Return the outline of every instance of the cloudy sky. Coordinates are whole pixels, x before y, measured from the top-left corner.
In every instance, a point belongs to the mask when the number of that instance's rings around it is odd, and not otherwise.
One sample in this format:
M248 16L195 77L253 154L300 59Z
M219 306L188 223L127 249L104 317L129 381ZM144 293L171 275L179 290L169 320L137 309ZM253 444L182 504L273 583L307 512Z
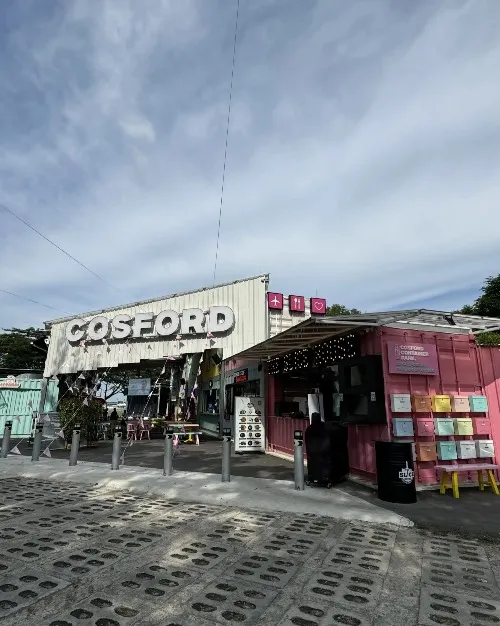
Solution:
M485 277L500 272L500 83L496 78L500 67L499 0L241 0L217 283L270 271L272 290L316 295L365 310L417 307L452 308L474 299ZM0 288L55 307L53 311L0 292L0 327L36 325L47 319L212 284L217 231L236 7L234 0L3 0L0 21L0 200L110 283L105 285L0 208Z

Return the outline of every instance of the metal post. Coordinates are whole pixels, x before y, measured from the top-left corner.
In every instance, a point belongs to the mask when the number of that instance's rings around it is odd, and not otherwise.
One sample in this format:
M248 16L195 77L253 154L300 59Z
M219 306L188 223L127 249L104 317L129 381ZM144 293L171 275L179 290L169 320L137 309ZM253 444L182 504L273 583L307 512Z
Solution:
M39 461L41 445L43 430L43 424L40 423L36 425L34 439L32 455L32 461Z
M295 489L298 490L304 490L304 468L303 445L303 432L297 429L294 433L294 467Z
M6 421L5 424L3 436L1 449L0 458L6 458L8 454L10 446L10 441L13 422L11 421Z
M121 451L122 432L120 426L116 426L114 430L114 436L112 454L112 461L111 470L119 470Z
M69 466L77 466L77 461L79 449L80 437L80 429L81 429L80 425L75 425L73 430L72 439L71 449L69 462Z
M230 466L231 462L231 428L224 428L223 431L222 461L222 482L230 482L230 474L231 470Z
M167 426L165 439L164 452L164 465L163 476L171 476L173 472L173 446L174 428L171 426Z

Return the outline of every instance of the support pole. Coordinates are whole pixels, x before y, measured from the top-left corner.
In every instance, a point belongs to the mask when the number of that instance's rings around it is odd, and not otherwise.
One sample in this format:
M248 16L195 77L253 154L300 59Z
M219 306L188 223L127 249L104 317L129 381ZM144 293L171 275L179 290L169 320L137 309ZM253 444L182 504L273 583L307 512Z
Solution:
M0 458L6 458L8 454L10 447L10 442L11 434L13 423L12 421L6 421L5 423L3 436L1 449Z
M222 482L230 482L231 464L231 428L224 428L223 431L222 458Z
M35 428L35 432L34 439L32 455L32 461L39 461L41 445L43 430L43 424L38 423Z
M122 432L120 426L116 426L114 430L114 436L112 454L112 461L111 470L119 470L121 451Z
M173 472L173 444L174 430L172 426L167 426L165 439L164 452L164 463L163 476L171 476Z
M303 444L303 432L297 429L294 433L294 467L295 489L298 490L304 490L304 467Z
M79 453L80 435L81 429L80 425L75 425L73 430L72 439L71 449L69 462L69 466L77 466L78 451Z

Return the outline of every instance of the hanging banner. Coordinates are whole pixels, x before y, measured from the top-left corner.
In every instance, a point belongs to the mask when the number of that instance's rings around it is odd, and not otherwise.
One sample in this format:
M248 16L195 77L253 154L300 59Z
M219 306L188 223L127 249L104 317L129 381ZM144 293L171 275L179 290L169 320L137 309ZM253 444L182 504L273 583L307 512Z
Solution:
M434 376L438 375L439 369L437 351L435 344L403 344L392 342L387 342L388 355L389 373L394 374L405 374Z

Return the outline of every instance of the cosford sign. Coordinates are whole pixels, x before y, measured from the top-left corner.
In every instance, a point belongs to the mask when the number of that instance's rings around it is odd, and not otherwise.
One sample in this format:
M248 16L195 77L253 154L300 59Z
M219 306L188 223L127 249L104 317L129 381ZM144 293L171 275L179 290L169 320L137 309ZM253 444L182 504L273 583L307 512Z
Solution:
M66 337L69 342L77 342L83 340L98 341L106 338L119 339L133 338L138 339L144 336L153 337L151 336L169 337L178 333L182 335L194 335L221 334L232 329L235 322L235 315L231 308L224 306L212 306L205 312L197 308L188 308L179 313L172 310L165 310L156 315L152 313L138 313L133 316L126 314L120 314L110 319L104 316L98 316L88 321L81 319L74 319L66 326Z

